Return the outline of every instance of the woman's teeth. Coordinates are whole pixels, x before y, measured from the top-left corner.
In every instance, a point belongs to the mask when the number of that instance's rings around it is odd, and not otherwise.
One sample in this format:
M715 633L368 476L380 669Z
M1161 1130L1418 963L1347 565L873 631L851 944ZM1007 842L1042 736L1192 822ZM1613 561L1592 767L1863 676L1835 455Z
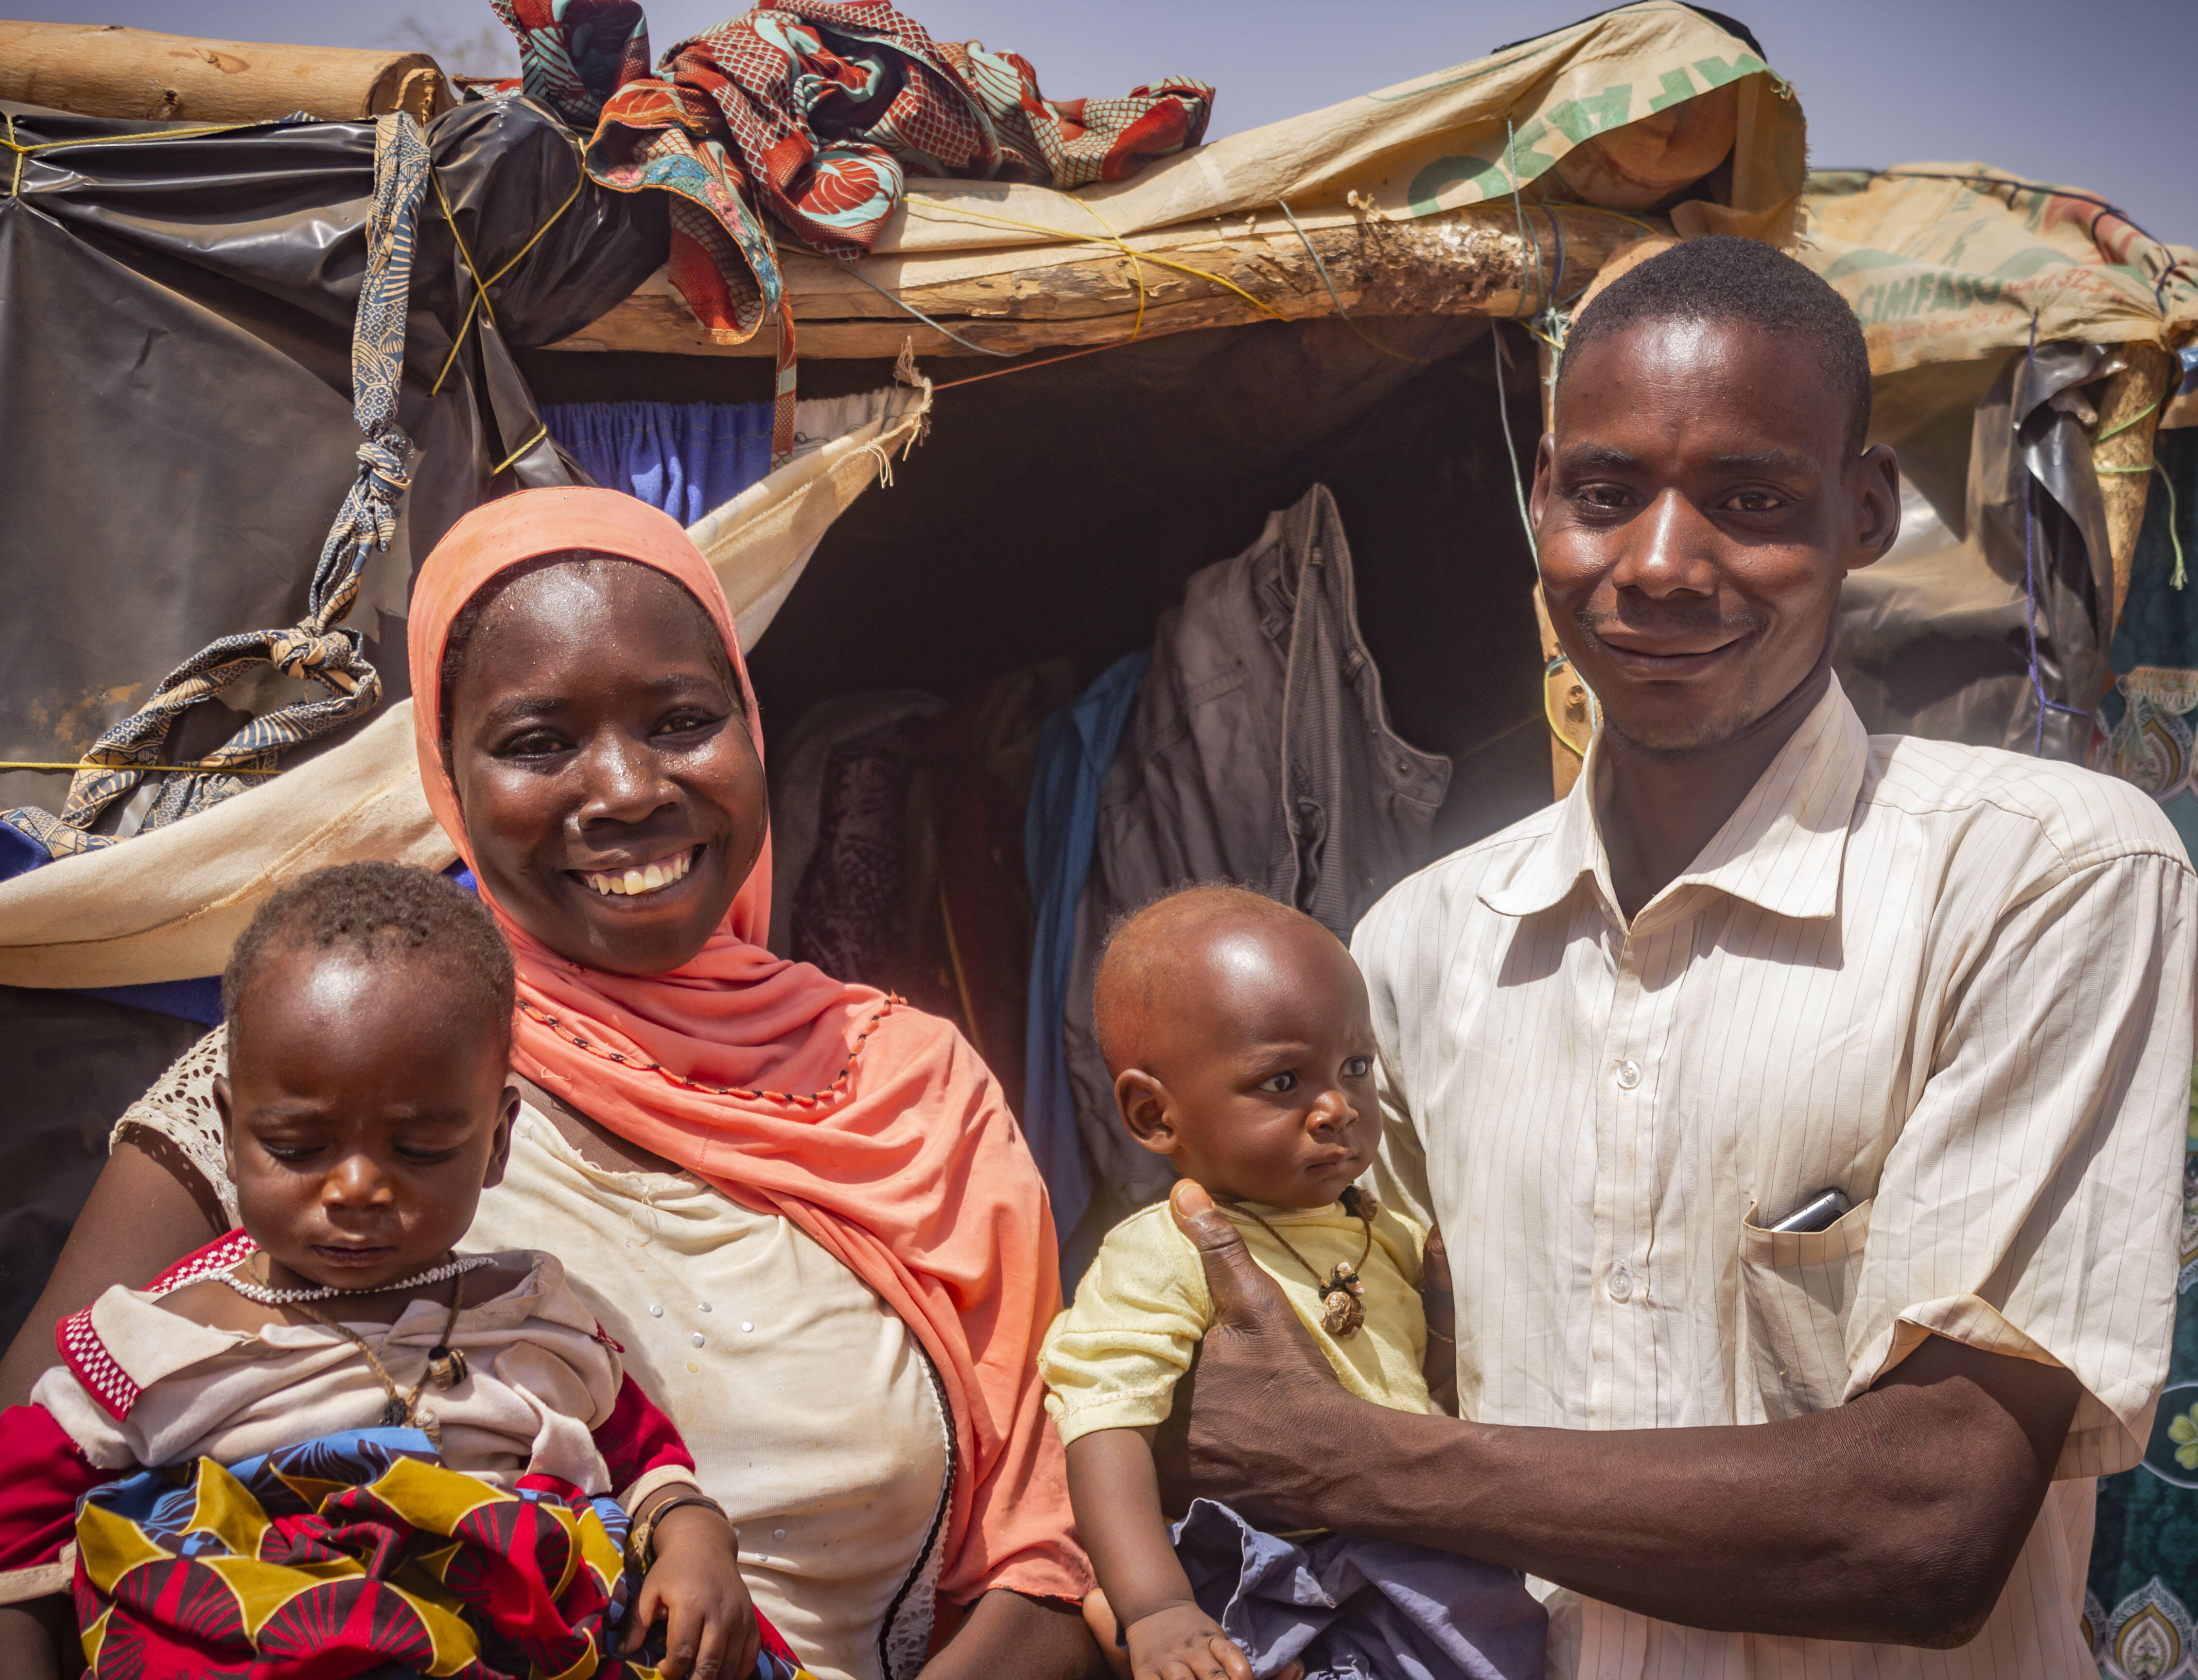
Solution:
M638 896L672 885L687 875L691 867L693 854L690 849L642 867L612 872L582 872L583 881L602 895Z

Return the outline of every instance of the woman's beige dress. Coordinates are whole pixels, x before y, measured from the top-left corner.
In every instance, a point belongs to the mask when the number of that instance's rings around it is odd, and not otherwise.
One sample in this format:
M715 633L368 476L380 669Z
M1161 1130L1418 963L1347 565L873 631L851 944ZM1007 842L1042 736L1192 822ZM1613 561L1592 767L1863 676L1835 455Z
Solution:
M689 1174L608 1172L587 1163L538 1111L522 1106L503 1183L484 1195L466 1249L540 1248L562 1261L573 1291L623 1346L627 1371L677 1425L695 1459L700 1485L725 1505L740 1531L742 1571L757 1603L820 1680L901 1680L921 1666L928 1640L952 1458L951 1434L937 1381L918 1341L867 1286L782 1216L752 1212ZM225 1030L218 1028L183 1056L116 1125L116 1141L147 1131L168 1141L205 1178L234 1224L236 1204L224 1167L211 1080L226 1065Z

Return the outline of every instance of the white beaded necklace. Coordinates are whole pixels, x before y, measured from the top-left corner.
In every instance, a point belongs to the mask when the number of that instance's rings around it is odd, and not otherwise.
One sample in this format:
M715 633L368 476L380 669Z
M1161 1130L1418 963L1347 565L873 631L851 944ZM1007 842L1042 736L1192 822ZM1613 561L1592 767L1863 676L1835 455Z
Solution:
M392 1293L426 1286L491 1263L491 1255L460 1256L404 1280L368 1288L345 1288L329 1285L298 1288L277 1289L239 1275L242 1264L221 1276L223 1281L247 1299L265 1305L277 1306L342 1297Z

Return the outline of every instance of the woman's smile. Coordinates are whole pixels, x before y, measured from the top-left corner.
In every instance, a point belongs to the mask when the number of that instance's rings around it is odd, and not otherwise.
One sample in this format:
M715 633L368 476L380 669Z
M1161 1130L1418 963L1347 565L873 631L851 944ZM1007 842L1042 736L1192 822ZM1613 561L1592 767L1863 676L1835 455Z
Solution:
M691 871L707 848L706 843L666 852L645 863L612 862L599 869L579 869L567 871L601 896L653 899L689 878Z

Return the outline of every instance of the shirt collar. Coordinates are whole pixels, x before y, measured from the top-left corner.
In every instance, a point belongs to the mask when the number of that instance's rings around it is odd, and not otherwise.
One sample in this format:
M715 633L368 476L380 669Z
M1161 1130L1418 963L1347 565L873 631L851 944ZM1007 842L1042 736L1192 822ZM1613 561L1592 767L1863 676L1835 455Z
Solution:
M1799 919L1825 919L1836 914L1845 845L1869 754L1867 732L1835 675L1825 694L1689 869L1657 894L1636 919L1637 926L1692 887L1723 892L1775 914ZM1498 914L1521 918L1553 908L1570 896L1584 875L1591 880L1614 921L1622 921L1599 828L1593 791L1601 779L1602 746L1599 734L1552 828L1521 857L1508 875L1483 887L1480 902Z

